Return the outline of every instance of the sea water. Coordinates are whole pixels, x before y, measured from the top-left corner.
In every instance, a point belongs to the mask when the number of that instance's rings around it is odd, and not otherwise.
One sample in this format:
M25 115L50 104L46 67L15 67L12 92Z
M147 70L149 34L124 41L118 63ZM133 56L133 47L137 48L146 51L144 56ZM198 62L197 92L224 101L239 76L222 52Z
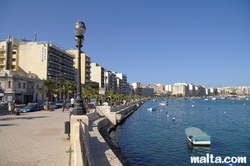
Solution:
M199 164L192 164L190 160L190 156L206 156L207 154L211 154L215 157L219 156L223 159L225 157L232 157L245 156L247 159L247 164L241 164L235 163L235 165L250 165L250 100L229 100L231 99L221 100L222 99L204 101L204 99L163 99L168 101L168 106L160 106L159 101L154 101L150 100L146 102L120 125L116 129L113 139L116 144L120 147L121 151L133 166L179 166L202 165L213 165L217 166L226 164L211 163ZM185 133L185 129L190 126L197 127L211 135L211 145L207 147L199 146L194 146L188 142ZM157 106L157 111L148 111L147 107Z

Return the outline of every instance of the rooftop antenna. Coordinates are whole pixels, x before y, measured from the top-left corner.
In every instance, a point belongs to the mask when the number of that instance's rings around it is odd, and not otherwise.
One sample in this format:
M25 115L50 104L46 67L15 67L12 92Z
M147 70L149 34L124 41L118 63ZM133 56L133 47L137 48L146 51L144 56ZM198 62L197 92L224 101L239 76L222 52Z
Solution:
M38 32L34 31L35 39L35 43L37 38L37 33Z

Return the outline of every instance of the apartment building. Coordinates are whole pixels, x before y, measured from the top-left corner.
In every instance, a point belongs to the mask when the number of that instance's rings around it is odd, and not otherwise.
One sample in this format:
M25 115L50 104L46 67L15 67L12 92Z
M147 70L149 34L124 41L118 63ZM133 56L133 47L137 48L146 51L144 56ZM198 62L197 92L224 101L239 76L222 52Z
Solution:
M103 67L96 63L91 63L91 81L99 83L99 88L104 88L107 90L111 90L121 94L129 94L130 92L130 88L128 83L127 82L127 76L121 73L118 73L105 70Z
M9 38L5 41L0 41L0 70L18 70L18 62L19 46L20 40L17 39L12 37L7 37Z
M136 95L149 96L154 96L154 88L147 87L143 85L139 82L135 82L131 84L133 91Z
M51 42L39 42L27 41L23 41L19 43L19 66L18 70L21 71L28 73L36 73L37 77L41 79L46 79L51 78L57 80L58 77L62 77L69 81L74 81L75 79L75 74L73 66L73 61L75 57L74 55L67 52L66 51L55 44Z
M117 81L116 72L113 72L106 70L104 72L104 78L106 86L106 90L112 91L116 91L117 89Z
M189 90L187 84L188 83L175 83L173 86L173 93L171 94L176 95L188 96Z
M81 83L83 84L87 84L91 82L91 60L89 55L84 52L81 52ZM67 50L67 52L73 54L75 56L74 61L75 76L75 81L77 81L78 65L78 50Z
M126 75L122 73L116 73L117 83L117 92L123 94L127 95L130 94L130 87L127 81L127 75Z
M205 87L204 87L200 85L195 84L194 86L195 92L194 91L194 96L205 96Z
M173 85L165 85L165 91L169 92L173 92Z
M99 88L105 88L105 80L104 73L105 69L103 67L96 63L90 63L91 69L90 67L91 73L90 72L91 80L92 82L96 82L99 83Z

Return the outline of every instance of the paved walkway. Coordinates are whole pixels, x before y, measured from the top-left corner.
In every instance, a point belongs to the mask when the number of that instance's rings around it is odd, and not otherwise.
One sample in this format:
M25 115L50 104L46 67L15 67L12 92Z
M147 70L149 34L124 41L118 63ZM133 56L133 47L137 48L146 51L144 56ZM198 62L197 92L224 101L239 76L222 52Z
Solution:
M68 110L63 113L60 109L53 111L49 112L43 111L23 113L19 115L8 115L0 116L0 166L65 166L69 166L70 154L68 152L70 148L70 143L67 139L68 135L64 133L64 122L69 120L69 114Z

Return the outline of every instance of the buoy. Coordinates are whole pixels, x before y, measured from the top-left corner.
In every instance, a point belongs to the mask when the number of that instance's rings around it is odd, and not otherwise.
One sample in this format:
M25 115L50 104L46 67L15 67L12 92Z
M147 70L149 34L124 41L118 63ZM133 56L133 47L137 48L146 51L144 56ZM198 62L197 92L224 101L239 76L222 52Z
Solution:
M224 114L226 114L226 111L224 111Z
M191 106L194 107L194 105Z
M171 119L174 121L175 121L175 118Z
M244 106L246 106L245 102L243 105Z
M169 117L168 113L167 116L168 117Z

